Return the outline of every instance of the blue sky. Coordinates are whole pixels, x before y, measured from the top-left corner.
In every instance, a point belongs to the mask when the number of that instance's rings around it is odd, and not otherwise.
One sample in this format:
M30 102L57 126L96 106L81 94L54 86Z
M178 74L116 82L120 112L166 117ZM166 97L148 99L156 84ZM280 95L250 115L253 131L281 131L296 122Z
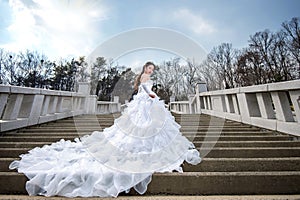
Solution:
M234 48L242 48L247 46L249 37L256 32L268 29L275 31L280 30L282 22L288 21L293 17L299 17L300 0L191 0L77 0L0 0L0 48L15 52L27 49L40 51L53 60L63 58L77 57L82 55L86 56L102 43L118 34L134 29L146 27L156 27L170 29L181 33L192 39L200 45L208 52L214 47L224 42L232 43ZM141 65L146 59L158 62L171 56L171 54L157 51L146 50L142 52L135 52L122 57L119 61L129 65Z

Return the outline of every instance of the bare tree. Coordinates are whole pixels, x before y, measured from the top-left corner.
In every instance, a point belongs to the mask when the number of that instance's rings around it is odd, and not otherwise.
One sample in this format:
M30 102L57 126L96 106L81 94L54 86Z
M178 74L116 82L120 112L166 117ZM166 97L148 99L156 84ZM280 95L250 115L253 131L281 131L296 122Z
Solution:
M4 78L4 83L11 85L18 85L18 72L21 70L18 70L18 66L17 61L18 56L17 55L13 53L8 53L7 51L5 58L2 63L3 68L4 70L3 74Z
M5 53L4 49L1 48L0 51L0 84L6 83L5 82L5 74L4 63L6 59L6 51Z
M300 19L298 18L293 18L288 22L286 22L282 23L283 31L286 37L285 36L286 41L286 45L291 54L291 58L294 65L295 65L295 70L293 71L298 72L295 78L300 78L300 22L299 24Z
M263 62L262 61L260 56L258 52L253 51L248 48L245 48L241 53L238 58L236 70L235 82L237 83L236 87L241 87L245 86L256 85L265 83L266 72L262 66L261 68Z
M237 58L237 50L236 50L232 48L232 44L226 43L222 43L222 44L218 46L213 48L211 52L208 55L205 64L206 67L211 68L210 70L213 71L216 76L217 80L215 80L217 83L217 89L228 88L233 88L235 84L234 81L235 62Z
M158 65L158 69L156 70L154 75L153 75L157 85L161 85L159 86L166 92L169 97L173 94L177 99L178 99L182 98L179 96L184 96L181 89L183 85L182 83L184 75L181 71L179 61L180 63L180 58L174 58L168 61L164 61L162 64Z
M272 33L268 30L266 30L262 32L257 32L252 36L250 36L249 46L251 50L258 53L258 54L262 60L262 65L260 66L266 69L267 73L266 82L274 82L277 73L274 64L274 51L276 44L276 39L275 34Z
M98 86L98 81L104 76L107 69L106 68L106 61L104 57L97 57L95 63L92 64L91 71L90 81L91 83L91 89L90 94L96 95L97 84Z
M220 82L218 74L215 73L215 69L214 71L213 68L214 63L207 59L206 58L199 66L197 72L199 79L203 80L206 82L208 90L216 90L220 88L222 83Z

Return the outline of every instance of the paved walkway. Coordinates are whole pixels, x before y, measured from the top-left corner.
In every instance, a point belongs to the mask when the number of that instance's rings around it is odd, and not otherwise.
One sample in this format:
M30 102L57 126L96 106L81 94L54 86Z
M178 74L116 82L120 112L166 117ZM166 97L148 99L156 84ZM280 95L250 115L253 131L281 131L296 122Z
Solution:
M78 200L84 199L93 200L101 200L99 199L106 200L300 200L300 195L255 195L247 196L249 195L243 196L238 195L234 196L223 196L225 195L217 196L120 196L116 198L95 198L97 197L91 198L75 198L53 197L33 196L19 195L0 195L0 199L3 200Z

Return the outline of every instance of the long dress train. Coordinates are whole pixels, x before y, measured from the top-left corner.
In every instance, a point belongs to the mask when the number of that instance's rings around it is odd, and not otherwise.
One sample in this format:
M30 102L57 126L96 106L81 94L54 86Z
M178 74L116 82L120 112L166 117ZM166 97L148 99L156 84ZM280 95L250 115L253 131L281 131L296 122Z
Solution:
M170 172L175 171L182 172L181 164L185 161L196 166L201 160L199 153L195 148L192 142L188 141L180 132L180 125L175 122L174 118L165 107L163 102L159 100L157 96L152 99L140 85L138 93L123 112L119 118L115 119L114 124L110 127L105 129L101 132L95 131L91 134L75 139L74 142L62 140L42 147L37 147L31 150L26 154L20 155L21 159L10 164L9 169L17 169L19 173L25 174L29 179L26 183L26 189L29 195L59 196L74 197L78 196L85 197L97 196L102 197L115 197L122 192L128 192L132 187L140 194L145 193L148 185L154 172ZM150 79L144 85L150 90L153 83Z

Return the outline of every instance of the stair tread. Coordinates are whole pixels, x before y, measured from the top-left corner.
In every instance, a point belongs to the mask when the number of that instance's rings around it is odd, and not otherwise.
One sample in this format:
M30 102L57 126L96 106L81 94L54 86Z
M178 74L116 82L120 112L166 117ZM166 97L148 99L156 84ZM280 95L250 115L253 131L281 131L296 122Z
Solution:
M270 130L268 130L234 121L221 119L221 124L217 124L220 119L207 115L179 115L175 114L175 119L181 126L180 130L184 136L191 140L203 156L202 163L195 165L191 165L185 162L183 164L184 173L173 172L171 173L153 173L153 179L145 195L154 194L192 194L196 195L215 194L243 194L256 193L260 194L265 193L273 194L279 192L288 194L299 193L300 175L300 138L293 136ZM111 115L98 115L80 116L72 118L58 120L54 122L45 123L39 126L28 127L15 131L4 133L0 138L0 152L2 152L0 159L1 165L0 178L2 181L3 191L13 194L14 192L25 193L24 185L27 178L15 170L9 170L8 165L14 160L19 160L19 155L38 146L48 145L54 142L62 139L74 141L74 139L95 131L101 131L105 128L112 125L114 120L120 115ZM11 181L12 189L5 185L4 180ZM260 189L263 185L265 189ZM241 190L236 189L241 186ZM14 184L17 182L21 184Z
M158 173L156 172L152 175L157 176L171 176L169 177L176 176L195 176L199 177L200 176L282 176L286 175L290 176L291 175L296 176L300 176L300 171L239 171L235 172L176 172L168 173L170 172L164 173ZM0 176L4 176L2 175L9 176L24 176L23 174L16 172L1 172L0 170Z

